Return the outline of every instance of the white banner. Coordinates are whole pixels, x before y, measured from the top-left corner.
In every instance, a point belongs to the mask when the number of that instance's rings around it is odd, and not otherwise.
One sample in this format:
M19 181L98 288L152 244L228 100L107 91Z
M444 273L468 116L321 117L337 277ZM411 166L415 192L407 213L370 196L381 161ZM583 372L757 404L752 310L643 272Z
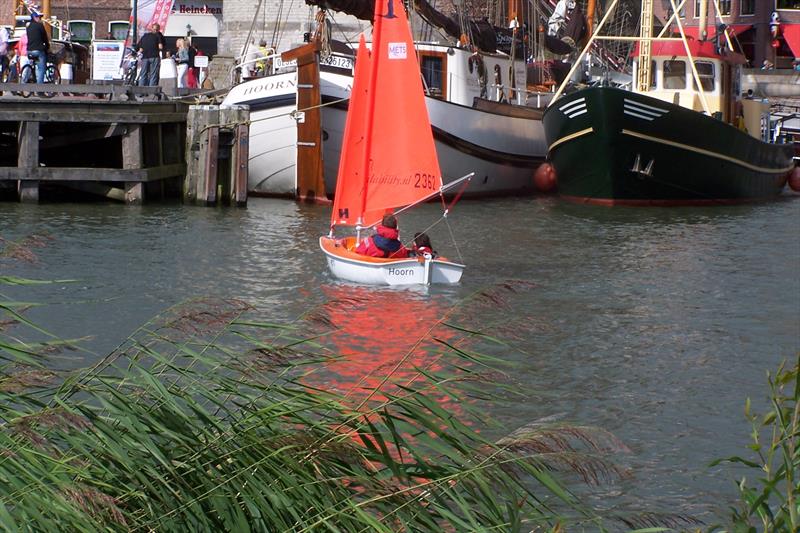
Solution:
M101 41L95 40L92 44L92 80L106 80L121 79L122 75L120 66L122 61L124 50L124 41Z

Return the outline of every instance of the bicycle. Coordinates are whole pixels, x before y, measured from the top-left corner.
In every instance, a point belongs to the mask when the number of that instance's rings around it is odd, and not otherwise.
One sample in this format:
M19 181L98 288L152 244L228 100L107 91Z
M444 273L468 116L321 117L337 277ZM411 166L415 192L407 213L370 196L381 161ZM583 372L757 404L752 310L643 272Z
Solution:
M59 84L61 80L58 69L55 64L55 57L51 54L47 54L47 59L44 78L44 83ZM31 61L22 67L19 76L20 83L26 84L36 82L36 61ZM56 92L42 92L41 95L49 98L55 96ZM22 91L21 95L26 98L33 94L33 91Z
M140 55L135 49L129 47L127 50L127 54L125 60L125 66L123 72L123 83L126 85L136 85Z

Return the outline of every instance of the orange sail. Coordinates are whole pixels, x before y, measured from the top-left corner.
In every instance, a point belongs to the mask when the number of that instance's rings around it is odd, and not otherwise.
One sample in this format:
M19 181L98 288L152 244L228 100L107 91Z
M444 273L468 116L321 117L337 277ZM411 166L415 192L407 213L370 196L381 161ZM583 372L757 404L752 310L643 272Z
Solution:
M365 183L366 153L367 108L368 92L370 80L370 53L367 48L362 33L356 57L356 66L343 138L333 209L331 216L331 226L340 225L356 226L361 215Z
M366 227L380 220L387 211L415 203L441 188L442 180L425 102L420 70L403 4L398 0L376 0L372 51L367 61L361 61L366 55L361 42L357 58L354 85L350 101L331 225L359 223ZM352 200L360 194L360 206ZM369 85L363 87L366 78ZM344 196L340 202L340 190Z

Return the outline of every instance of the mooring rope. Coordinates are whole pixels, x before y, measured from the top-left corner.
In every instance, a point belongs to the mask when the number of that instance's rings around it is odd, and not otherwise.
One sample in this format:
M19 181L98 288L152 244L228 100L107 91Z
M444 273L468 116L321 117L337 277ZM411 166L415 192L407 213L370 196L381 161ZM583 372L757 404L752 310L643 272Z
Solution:
M250 119L243 121L239 121L227 123L220 123L207 125L197 132L195 136L195 140L200 135L209 129L217 127L220 128L231 128L240 125L250 125L257 122L288 116L296 117L297 113L324 107L342 102L350 99L348 98L342 98L333 101L317 105L295 110L289 112L258 119Z

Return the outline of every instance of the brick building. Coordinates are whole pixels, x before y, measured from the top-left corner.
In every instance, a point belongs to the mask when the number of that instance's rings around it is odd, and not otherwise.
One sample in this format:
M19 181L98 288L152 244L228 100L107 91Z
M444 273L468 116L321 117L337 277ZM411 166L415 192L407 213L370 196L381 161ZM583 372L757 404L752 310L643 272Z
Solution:
M128 21L131 11L131 0L51 0L50 9L50 15L62 21L77 20L94 22L94 38L103 39L108 37L109 21ZM0 0L0 24L13 25L14 21L14 10L17 0ZM41 0L37 0L35 3L41 6Z
M740 45L751 65L756 67L762 65L764 60L768 60L778 68L790 68L793 58L800 57L800 0L718 0L722 21L733 29L734 38ZM697 37L699 30L700 0L687 0L681 12L681 21L688 35ZM720 18L717 13L714 1L708 0L707 35L713 37L720 22ZM656 3L654 13L660 20L665 21L671 12L669 0L662 0ZM675 24L672 30L677 31Z

